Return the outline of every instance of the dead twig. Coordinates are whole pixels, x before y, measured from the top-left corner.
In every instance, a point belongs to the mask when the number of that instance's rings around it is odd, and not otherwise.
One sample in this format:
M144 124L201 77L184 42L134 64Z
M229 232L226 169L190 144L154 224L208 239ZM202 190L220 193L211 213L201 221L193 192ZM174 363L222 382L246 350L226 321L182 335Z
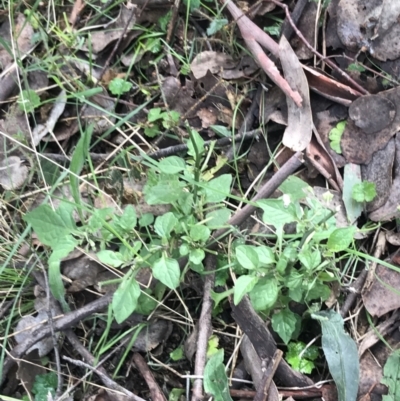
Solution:
M276 349L275 353L271 362L264 371L262 379L261 384L257 390L256 394L253 401L267 401L269 388L271 384L274 375L279 365L283 355L283 351Z
M323 61L333 69L335 70L345 79L356 89L365 95L370 93L366 90L355 81L345 72L333 62L329 59L325 57L320 53L312 46L310 44L303 35L292 20L289 9L286 4L282 4L282 3L276 0L267 0L284 9L287 19L291 25L294 30L296 34L302 41L308 49L314 53L317 57ZM266 33L262 31L264 34Z
M134 353L132 359L138 369L145 380L149 388L152 401L167 401L165 396L158 385L152 373L143 357L138 353Z
M209 337L212 331L211 315L212 311L212 304L211 291L214 287L215 277L215 272L217 260L216 255L212 254L207 254L205 261L205 268L206 272L205 276L203 298L201 313L199 321L199 333L197 341L197 348L195 360L195 367L194 372L195 376L203 376L205 367L208 342ZM192 401L202 401L203 397L203 380L199 378L194 380L193 387Z

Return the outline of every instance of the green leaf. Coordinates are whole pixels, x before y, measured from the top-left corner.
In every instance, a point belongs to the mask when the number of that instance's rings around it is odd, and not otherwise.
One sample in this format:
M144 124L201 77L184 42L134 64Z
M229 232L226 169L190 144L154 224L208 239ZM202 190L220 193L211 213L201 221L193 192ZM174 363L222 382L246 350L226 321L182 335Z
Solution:
M147 289L143 289L145 290L141 291L140 295L138 299L137 304L135 311L136 313L144 315L150 315L158 305L156 300L146 294L149 292L151 293L151 290Z
M153 276L164 284L171 289L175 289L179 286L180 278L180 270L178 262L174 259L168 258L163 256L153 264Z
M229 174L225 174L213 179L207 183L204 189L204 192L206 196L206 203L220 202L224 201L230 193L230 189L232 181L232 176Z
M161 108L153 108L149 110L147 118L149 122L154 122L162 118L161 115Z
M132 83L125 80L121 78L114 78L109 84L108 88L113 95L121 95L127 92L129 92L132 87Z
M158 216L155 221L154 228L154 229L159 236L163 238L170 238L171 231L175 228L178 223L178 220L172 212L168 212L161 216Z
M55 390L57 387L58 381L56 373L52 372L35 376L34 383L32 388L32 392L35 396L35 401L48 401L48 394L50 393L53 400L55 397Z
M306 345L302 342L298 342L294 343L288 343L288 351L285 357L286 361L296 370L302 373L310 374L316 365L312 362L318 357L318 348L313 345L309 347L304 351ZM302 357L299 356L302 354Z
M224 207L222 207L206 214L206 220L207 220L206 224L209 228L213 229L222 227L230 218L231 216L231 212L228 208Z
M214 355L219 351L218 347L219 343L219 338L215 335L211 335L208 341L207 348L207 358L211 358Z
M154 215L150 213L145 213L143 214L142 214L139 220L139 226L142 227L146 227L152 224L153 224L154 220Z
M159 162L158 167L160 169L162 173L169 174L176 174L182 171L186 168L186 164L184 160L181 158L177 156L171 156L163 159Z
M330 251L335 252L339 252L344 250L349 247L353 240L354 234L357 228L353 226L348 227L335 229L328 238L327 247Z
M222 137L231 137L232 135L232 131L226 127L225 126L217 125L212 125L208 128L210 128L218 135Z
M400 351L396 350L389 356L384 366L383 371L383 377L380 382L388 387L388 394L383 396L382 401L396 401L400 399Z
M259 257L257 251L256 251L254 246L248 245L240 245L236 247L235 251L236 257L240 265L246 269L253 270L258 268L259 266Z
M174 361L178 361L183 359L185 358L183 346L180 346L174 350L169 354L170 358Z
M258 280L258 278L254 276L242 275L237 280L234 286L234 305L238 305L244 296L245 295L253 289Z
M253 289L249 292L250 299L255 310L264 310L271 309L274 305L278 298L279 292L278 284L275 278L271 277L264 277L257 282Z
M271 324L272 322L272 327L276 333L278 333L281 338L285 344L288 344L292 336L296 329L297 319L295 314L286 308L275 314L273 314Z
M255 246L254 249L258 255L259 261L261 265L269 265L274 264L276 263L275 254L272 248L265 246Z
M135 278L131 276L132 277L127 278L125 277L115 292L113 296L112 303L112 309L114 313L115 318L118 324L120 324L128 318L135 310L137 306L139 297L141 292L140 287L138 283Z
M210 24L206 31L208 36L212 36L213 35L224 27L224 26L228 24L228 20L226 19L213 19Z
M161 115L163 120L162 123L163 127L167 129L170 129L178 125L178 124L180 120L180 113L176 111L172 110L171 111L162 113Z
M58 240L57 243L53 244L53 249L52 253L49 258L48 262L49 266L49 286L54 298L58 300L62 304L64 311L69 309L66 302L64 298L65 294L65 290L61 276L60 268L61 260L66 257L77 247L78 243L72 236L68 235Z
M202 262L205 257L205 253L203 249L194 249L190 251L189 256L189 260L196 265L198 265Z
M30 224L31 224L39 239L44 245L52 246L54 243L55 245L60 238L63 238L72 231L70 223L58 213L54 212L52 208L48 205L41 205L25 215L23 219Z
M204 388L205 392L210 394L214 397L214 401L232 401L232 398L230 397L228 381L223 363L224 351L221 349L210 358L205 367L204 372Z
M190 230L190 238L195 242L206 242L209 238L211 234L211 232L209 228L203 225L199 225L192 226Z
M102 250L98 252L97 251L97 256L101 262L107 265L117 268L121 266L122 264L126 262L126 261L121 253L109 250Z
M40 98L36 93L34 90L22 90L19 96L17 101L19 108L22 112L30 113L34 111L39 105L40 107Z
M295 205L292 203L286 206L285 205L282 199L262 199L257 202L257 206L263 209L263 223L274 225L276 227L281 227L286 224L296 221L297 217Z
M269 35L274 36L275 36L279 37L281 30L281 23L277 23L271 26L265 27L264 26L264 31L266 31Z
M185 394L185 389L179 388L174 388L170 391L168 401L180 401L183 394Z
M123 214L120 216L115 216L117 217L116 221L117 225L127 232L131 232L135 227L137 223L137 217L136 212L133 206L131 205L127 205L124 210Z
M183 3L188 7L190 11L192 11L200 7L200 0L183 0Z
M365 202L369 202L371 201L377 196L376 187L375 183L366 181L357 184L353 186L352 194L352 198L358 202L362 203Z
M356 342L344 331L344 321L340 315L332 310L327 311L323 311L313 314L312 317L318 320L322 327L322 346L328 365L329 369L338 391L339 401L356 401L359 384L359 361Z
M321 254L319 250L318 249L312 252L310 249L304 249L299 253L298 257L303 266L310 272L321 264Z
M181 197L184 184L177 180L171 179L169 180L164 180L153 186L145 186L144 190L146 202L150 205L164 204L168 204L172 203L176 201Z
M147 127L146 127L144 131L146 136L153 138L160 134L160 129L156 124L155 126Z
M361 64L355 63L351 63L346 69L351 72L365 72L366 70Z
M279 187L279 190L283 193L289 195L292 201L300 200L306 198L306 194L305 189L306 189L310 186L308 184L296 176L292 175L293 176L289 176Z
M340 121L336 126L336 127L331 130L329 134L330 144L331 148L337 153L340 154L342 153L340 145L341 138L345 129L346 125L346 121Z
M349 163L345 165L344 169L343 192L342 196L343 200L346 210L347 218L349 222L354 223L357 219L362 213L363 209L363 205L357 202L353 198L353 190L354 186L362 182L361 177L361 166L356 164Z
M190 139L187 144L188 148L188 154L194 158L195 159L199 156L201 156L204 152L204 141L197 131L193 130L191 130L191 135ZM197 154L196 152L197 149Z

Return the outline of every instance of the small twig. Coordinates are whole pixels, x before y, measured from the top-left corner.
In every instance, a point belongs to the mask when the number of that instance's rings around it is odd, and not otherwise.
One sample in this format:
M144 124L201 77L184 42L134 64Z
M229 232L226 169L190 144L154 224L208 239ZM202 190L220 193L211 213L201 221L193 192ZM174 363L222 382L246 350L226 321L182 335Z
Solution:
M283 181L297 170L303 164L302 152L297 152L289 159L259 191L252 200L253 202L268 197L281 185ZM255 205L248 204L243 208L236 212L228 222L227 224L235 226L244 222L257 208ZM216 231L213 236L216 239L223 237L229 232L229 229L224 228ZM209 249L213 249L217 247L217 242L213 242L209 247Z
M58 319L54 319L54 331L60 331L72 327L85 318L104 309L111 301L113 293L111 292L92 302L87 304L81 308L64 315ZM0 379L0 386L1 386L11 368L16 362L16 360L21 358L32 346L42 339L51 335L51 329L47 324L46 326L42 326L32 331L31 336L21 343L14 347L5 361L3 367L3 373Z
M276 349L275 353L271 362L264 371L263 375L262 380L254 398L254 401L267 401L269 388L271 384L274 375L279 365L283 355L283 351Z
M226 137L215 140L209 140L204 142L204 146L207 146L214 142L216 147L221 147L229 145L233 142L238 142L254 138L258 135L262 134L262 132L259 128L255 130L243 133L239 133L232 137ZM165 157L187 151L189 146L186 144L180 144L158 150L147 155L149 157L156 160Z
M207 254L205 261L205 268L206 272L205 276L203 298L201 313L199 321L199 333L197 341L197 348L195 360L194 376L203 376L205 367L208 342L209 337L212 331L211 315L212 311L213 303L211 296L211 291L214 287L215 277L215 272L217 261L216 255L212 254ZM193 381L193 392L191 400L194 401L202 401L203 397L203 379L198 378Z
M167 401L165 396L158 385L152 373L143 357L138 353L134 353L132 359L138 369L145 380L149 388L151 396L152 401Z
M63 359L77 366L83 367L88 369L99 376L104 384L111 389L116 390L116 389L112 387L117 386L118 390L128 397L128 399L135 401L145 401L144 399L136 395L120 386L112 380L106 375L98 369L82 361L77 360L70 358L66 356L63 356Z
M297 36L302 40L306 47L333 69L335 70L344 78L356 88L360 92L365 95L370 93L361 86L353 79L339 67L329 59L325 57L315 49L310 44L297 27L293 21L291 17L290 12L286 4L282 4L282 3L276 0L267 0L284 9L287 18L296 33Z

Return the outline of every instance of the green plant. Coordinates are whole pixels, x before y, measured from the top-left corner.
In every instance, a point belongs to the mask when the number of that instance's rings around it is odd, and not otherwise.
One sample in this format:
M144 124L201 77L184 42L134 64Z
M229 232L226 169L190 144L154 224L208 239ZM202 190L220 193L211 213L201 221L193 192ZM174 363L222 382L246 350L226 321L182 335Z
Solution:
M121 95L127 92L129 92L132 87L132 83L128 82L125 80L121 78L114 78L109 84L109 88L110 92L114 95Z
M330 144L331 148L337 153L340 154L342 153L340 145L340 141L346 126L346 121L342 121L338 123L337 123L336 127L331 130L329 134Z
M388 394L382 396L382 401L394 401L399 399L400 393L399 381L400 377L399 365L400 361L400 351L396 350L391 354L387 360L383 369L383 377L380 382L388 387Z
M377 196L376 187L375 183L374 183L367 181L362 181L362 182L354 185L352 191L352 198L356 201L360 203L370 202L371 201Z
M180 118L180 114L176 111L162 112L160 108L154 108L149 110L148 117L148 122L144 130L145 134L149 137L154 137L161 132L161 126L166 129L170 129L176 126L179 122Z
M52 372L36 376L35 381L33 385L32 392L35 396L35 401L47 401L50 393L51 398L55 398L55 390L57 387L57 375L53 372Z
M17 102L21 111L28 113L30 113L34 111L40 104L40 98L36 93L35 91L31 90L22 90L18 98Z
M306 344L300 341L298 342L292 342L288 344L288 350L285 357L286 361L296 370L302 373L310 374L315 367L314 360L318 358L319 354L318 347L314 346L310 346L306 348Z

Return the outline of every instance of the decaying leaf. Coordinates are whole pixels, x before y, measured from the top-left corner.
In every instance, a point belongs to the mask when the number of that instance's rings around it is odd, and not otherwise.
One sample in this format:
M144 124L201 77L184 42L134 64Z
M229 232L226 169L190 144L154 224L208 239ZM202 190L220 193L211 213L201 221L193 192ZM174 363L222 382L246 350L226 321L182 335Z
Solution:
M283 144L294 151L301 151L305 149L311 140L312 134L312 128L313 124L310 103L308 83L301 65L293 50L290 46L286 38L282 37L280 43L280 57L285 77L293 91L297 91L301 95L302 103L300 108L288 95L286 99L288 107L288 126L285 131L283 138Z
M9 190L14 190L20 188L28 177L28 168L18 156L11 156L7 157L0 153L0 184L4 189Z
M195 78L199 79L205 76L208 70L212 73L220 76L224 79L236 79L253 74L258 68L252 57L247 56L247 55L238 60L234 60L229 54L213 51L205 51L198 54L193 60L191 64L191 70Z

